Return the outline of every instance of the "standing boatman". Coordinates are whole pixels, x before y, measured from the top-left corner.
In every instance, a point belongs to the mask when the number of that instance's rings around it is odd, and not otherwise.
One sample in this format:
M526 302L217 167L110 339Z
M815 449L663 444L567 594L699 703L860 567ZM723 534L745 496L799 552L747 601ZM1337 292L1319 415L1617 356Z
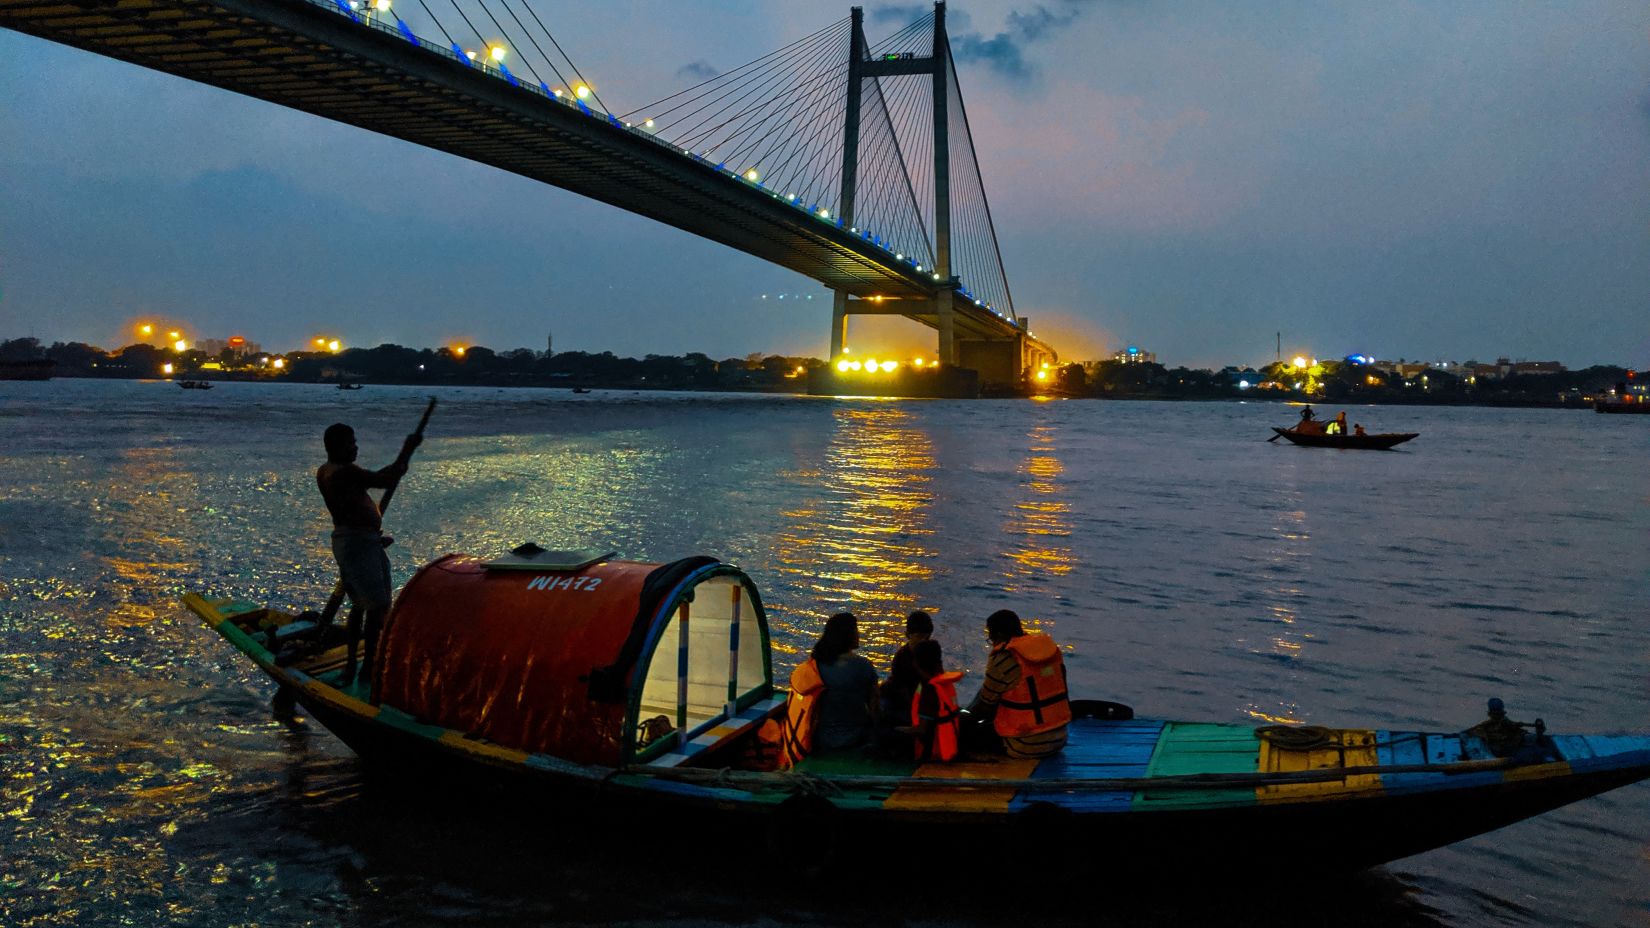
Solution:
M317 485L335 525L330 540L339 569L341 585L352 602L348 622L350 659L344 675L345 686L354 681L356 646L365 625L362 671L370 668L374 646L384 617L390 605L392 588L389 562L385 550L394 540L382 533L380 503L374 501L367 491L377 487L391 492L406 471L412 451L422 442L422 422L419 430L407 436L397 460L381 470L368 471L355 463L359 451L352 427L337 422L326 429L323 438L328 459L316 472Z

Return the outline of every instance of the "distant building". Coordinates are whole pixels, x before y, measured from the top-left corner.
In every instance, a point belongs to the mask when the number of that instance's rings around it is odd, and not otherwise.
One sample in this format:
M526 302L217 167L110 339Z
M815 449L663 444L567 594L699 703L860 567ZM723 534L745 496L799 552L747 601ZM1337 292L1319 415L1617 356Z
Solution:
M204 353L210 356L219 356L226 348L238 354L249 354L258 353L261 349L257 343L251 342L240 336L235 336L227 339L204 339L194 346Z
M1124 363L1156 363L1156 353L1146 352L1136 346L1131 345L1113 355L1113 360Z
M1474 380L1494 380L1516 375L1545 375L1563 373L1567 369L1558 361L1511 361L1506 358L1500 358L1493 364L1476 364L1470 366L1469 373Z

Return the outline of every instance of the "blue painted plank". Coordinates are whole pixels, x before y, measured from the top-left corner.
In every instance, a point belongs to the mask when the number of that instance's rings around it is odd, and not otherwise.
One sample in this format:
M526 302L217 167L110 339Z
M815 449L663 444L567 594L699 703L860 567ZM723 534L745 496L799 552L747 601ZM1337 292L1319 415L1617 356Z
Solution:
M1041 762L1030 777L1035 779L1144 777L1162 729L1162 722L1102 722L1082 720L1072 724L1066 748L1059 754ZM1021 793L1010 802L1009 811L1020 811L1035 803L1049 803L1079 813L1128 812L1133 804L1133 791L1083 790L1054 793Z

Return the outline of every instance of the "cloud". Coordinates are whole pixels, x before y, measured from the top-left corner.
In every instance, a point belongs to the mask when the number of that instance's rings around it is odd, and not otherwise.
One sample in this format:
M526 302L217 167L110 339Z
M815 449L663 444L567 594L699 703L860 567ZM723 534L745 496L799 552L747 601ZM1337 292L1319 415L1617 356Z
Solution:
M893 22L909 24L925 16L932 11L932 6L921 4L881 6L872 9L870 13L871 22L878 25Z
M1022 46L1043 41L1070 26L1079 18L1084 8L1074 0L1065 0L1057 11L1040 5L1026 12L1016 10L1009 12L1005 30L987 38L982 33L953 30L951 36L953 53L958 61L978 61L1005 75L1018 78L1030 77L1034 70L1025 60Z
M702 59L684 65L677 69L676 76L680 78L703 81L719 76L722 72Z

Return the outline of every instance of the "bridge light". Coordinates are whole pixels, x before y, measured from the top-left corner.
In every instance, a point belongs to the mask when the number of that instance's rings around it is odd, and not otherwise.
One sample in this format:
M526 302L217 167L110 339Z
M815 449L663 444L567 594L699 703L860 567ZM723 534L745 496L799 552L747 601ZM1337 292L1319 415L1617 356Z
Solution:
M885 372L891 372L898 367L898 362L890 360L881 362L880 368Z
M915 264L915 270L919 272L925 268L920 264Z
M901 253L896 253L896 260L903 260L904 258L903 254Z
M818 210L818 215L822 218L830 218L830 211L826 208L822 208Z
M793 202L796 200L796 195L793 193L791 193L786 195L787 200Z
M590 96L591 92L590 88L583 84L579 84L575 89L576 96L581 100L586 99Z
M490 47L489 55L494 62L502 62L507 54L507 49L501 45L495 45Z
M745 172L744 177L750 182L755 183L760 180L760 174L757 169L751 168Z
M865 370L868 372L875 372L879 366L879 362L872 358L868 358L864 363Z
M391 0L376 0L374 5L376 10L382 13L387 12L392 8Z
M477 53L471 50L466 50L465 53L466 57L471 61L474 61L477 57Z
M919 357L912 360L912 365L917 368L923 367L925 362L922 358Z
M850 361L849 364L850 370L857 371L861 370L862 366L861 362L857 361Z
M839 361L836 366L838 371L845 373L849 371L852 365L850 361L845 359Z

